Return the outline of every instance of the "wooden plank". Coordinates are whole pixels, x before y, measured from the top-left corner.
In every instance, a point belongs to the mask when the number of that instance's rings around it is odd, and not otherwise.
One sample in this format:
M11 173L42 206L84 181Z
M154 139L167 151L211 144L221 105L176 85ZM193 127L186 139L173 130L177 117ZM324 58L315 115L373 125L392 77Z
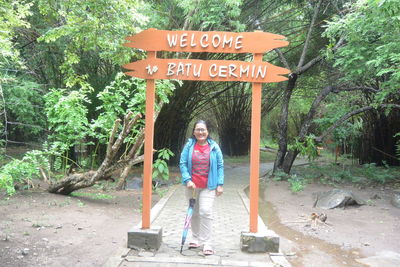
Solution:
M167 59L153 58L138 61L124 65L123 67L133 71L125 73L131 76L146 79L174 79L185 80L208 81L238 81L264 83L278 82L287 80L287 77L280 76L291 72L284 68L273 65L267 62L253 62L222 60L206 60L184 59Z
M155 79L146 79L146 97L145 120L145 133L144 148L143 189L142 196L142 229L150 229L151 200L152 194L152 185L153 151L154 127L154 116L155 94ZM156 59L156 52L148 52L148 59Z
M256 32L243 32L239 33L227 32L217 32L213 31L209 32L193 31L175 31L159 30L151 28L132 36L126 38L129 42L124 44L124 46L141 49L148 51L162 51L185 52L198 52L221 53L263 53L276 48L287 46L290 42L284 41L285 37L281 35L258 31Z
M258 212L259 190L259 165L260 153L259 149L260 145L260 138L261 116L262 83L252 83L252 105L251 128L251 136L250 159L250 227L249 231L253 233L257 233L258 229ZM262 60L262 54L254 54L254 64L259 64Z

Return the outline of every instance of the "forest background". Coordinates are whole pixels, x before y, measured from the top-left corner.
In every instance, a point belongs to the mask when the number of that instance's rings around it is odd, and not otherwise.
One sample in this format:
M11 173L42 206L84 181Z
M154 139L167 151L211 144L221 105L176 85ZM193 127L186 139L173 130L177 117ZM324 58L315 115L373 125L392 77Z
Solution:
M315 1L295 0L274 1L250 0L183 0L178 1L94 0L83 1L69 0L62 1L52 0L16 1L0 0L0 144L1 148L0 189L11 195L18 188L30 188L33 179L38 178L48 183L50 192L67 194L105 179L112 179L113 172L120 171L117 188L123 188L131 168L143 161L142 152L144 117L145 92L145 81L124 75L123 64L145 58L145 53L122 46L126 37L148 28L173 30L224 31L240 32L260 30L284 35L290 43L288 47L267 52L263 60L291 70L288 82L263 85L262 128L262 145L277 149L273 174L290 173L294 161L298 155L316 158L320 147L349 155L359 165L391 167L400 165L400 2L396 0ZM158 81L156 110L154 178L168 179L168 165L175 165L194 120L207 118L210 122L213 136L218 140L225 155L229 158L248 154L250 142L251 89L249 83L176 81ZM172 57L202 59L250 60L252 55L159 53L159 57ZM12 158L10 151L16 147L28 148L26 153Z

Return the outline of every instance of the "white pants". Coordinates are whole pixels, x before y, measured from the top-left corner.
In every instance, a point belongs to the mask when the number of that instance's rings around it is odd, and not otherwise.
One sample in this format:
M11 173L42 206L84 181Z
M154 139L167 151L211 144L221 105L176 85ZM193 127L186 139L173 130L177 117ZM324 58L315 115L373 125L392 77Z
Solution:
M194 208L191 222L192 238L191 242L201 245L212 245L213 229L212 225L213 219L213 206L214 200L216 196L216 190L210 190L206 188L196 188L195 191L195 195L196 203ZM193 197L193 189L186 188L186 196L188 200Z

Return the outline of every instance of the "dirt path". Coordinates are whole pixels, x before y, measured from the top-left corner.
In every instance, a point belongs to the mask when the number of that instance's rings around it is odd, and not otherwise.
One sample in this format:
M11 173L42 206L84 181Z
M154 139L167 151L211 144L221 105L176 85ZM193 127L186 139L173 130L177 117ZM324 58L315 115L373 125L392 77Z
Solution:
M400 210L390 205L391 190L383 188L360 189L350 186L340 187L351 191L368 201L369 205L354 207L325 210L313 208L312 192L329 191L335 187L318 184L308 184L303 192L292 193L287 182L282 182L269 181L263 192L264 201L260 213L265 219L269 227L278 233L282 238L282 250L290 255L294 252L296 256L289 258L294 266L363 266L356 259L373 256L380 253L390 251L400 253ZM310 216L312 212L318 213L323 212L328 215L327 225L320 225L316 228L311 227ZM393 267L399 265L384 265Z
M101 266L122 247L126 247L126 237L129 229L140 222L141 190L117 191L106 192L94 188L86 191L93 197L72 197L49 194L42 191L25 191L19 192L8 200L0 199L0 266ZM260 213L267 225L281 236L281 250L289 255L288 258L294 266L318 267L323 266L362 266L355 260L385 252L400 252L400 209L395 208L390 204L391 190L383 188L360 189L351 187L342 187L351 190L368 201L369 205L353 208L326 210L313 209L312 192L327 191L334 187L317 184L308 184L303 192L292 194L286 182L269 181L265 190L260 194L267 203L261 202ZM310 228L309 217L312 212L326 212L330 226L321 225L316 229ZM159 198L158 194L153 194L153 205ZM95 195L104 196L97 199L92 199ZM374 266L400 266L387 264ZM112 196L112 199L104 199L105 196Z
M0 201L0 266L100 266L120 248L126 246L126 238L128 230L140 221L140 201L141 194L140 190L102 192L101 190L93 190L86 191L94 194L106 194L114 197L110 199L95 199L87 197L71 197L52 194L44 192L21 192L9 199ZM158 195L153 195L153 202L158 201Z

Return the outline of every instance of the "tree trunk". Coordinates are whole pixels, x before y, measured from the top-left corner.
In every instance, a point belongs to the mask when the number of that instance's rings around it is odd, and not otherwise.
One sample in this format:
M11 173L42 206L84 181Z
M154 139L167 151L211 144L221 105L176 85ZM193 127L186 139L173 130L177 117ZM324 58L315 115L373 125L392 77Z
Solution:
M124 167L119 179L117 183L116 190L120 190L124 189L126 184L126 180L130 171L135 164L135 159L138 158L138 154L140 150L144 143L144 131L142 131L139 135L135 144L128 153L127 158L130 159L125 167Z
M132 158L116 161L116 157L120 148L124 141L131 131L133 127L141 116L140 114L139 114L132 118L132 111L124 117L123 127L117 139L115 139L121 120L116 120L111 134L109 140L107 147L106 157L105 158L97 171L91 171L83 173L75 173L67 176L60 181L49 186L48 192L53 193L68 195L74 191L94 185L98 181L108 179L112 173L122 165L124 167L128 164L136 164L142 162L144 158L143 156L137 158L136 154L132 153ZM142 141L139 137L138 141ZM138 145L134 145L135 148Z
M287 139L288 117L289 104L292 93L296 85L297 75L296 73L290 73L288 83L283 96L282 101L281 113L279 125L278 139L278 143L279 147L275 162L274 161L273 173L279 170L283 170L283 162L286 155L288 142Z
M299 153L297 150L290 150L286 155L283 162L282 167L282 171L288 174L290 173L291 169L296 158Z
M336 88L332 86L326 86L314 100L306 117L302 123L301 127L298 134L298 138L301 143L302 140L303 142L305 137L309 134L311 125L317 111L322 101L328 96L330 92ZM299 151L295 150L293 151L289 151L284 157L281 168L280 169L284 172L288 174L289 174L292 166L296 158L299 153Z

